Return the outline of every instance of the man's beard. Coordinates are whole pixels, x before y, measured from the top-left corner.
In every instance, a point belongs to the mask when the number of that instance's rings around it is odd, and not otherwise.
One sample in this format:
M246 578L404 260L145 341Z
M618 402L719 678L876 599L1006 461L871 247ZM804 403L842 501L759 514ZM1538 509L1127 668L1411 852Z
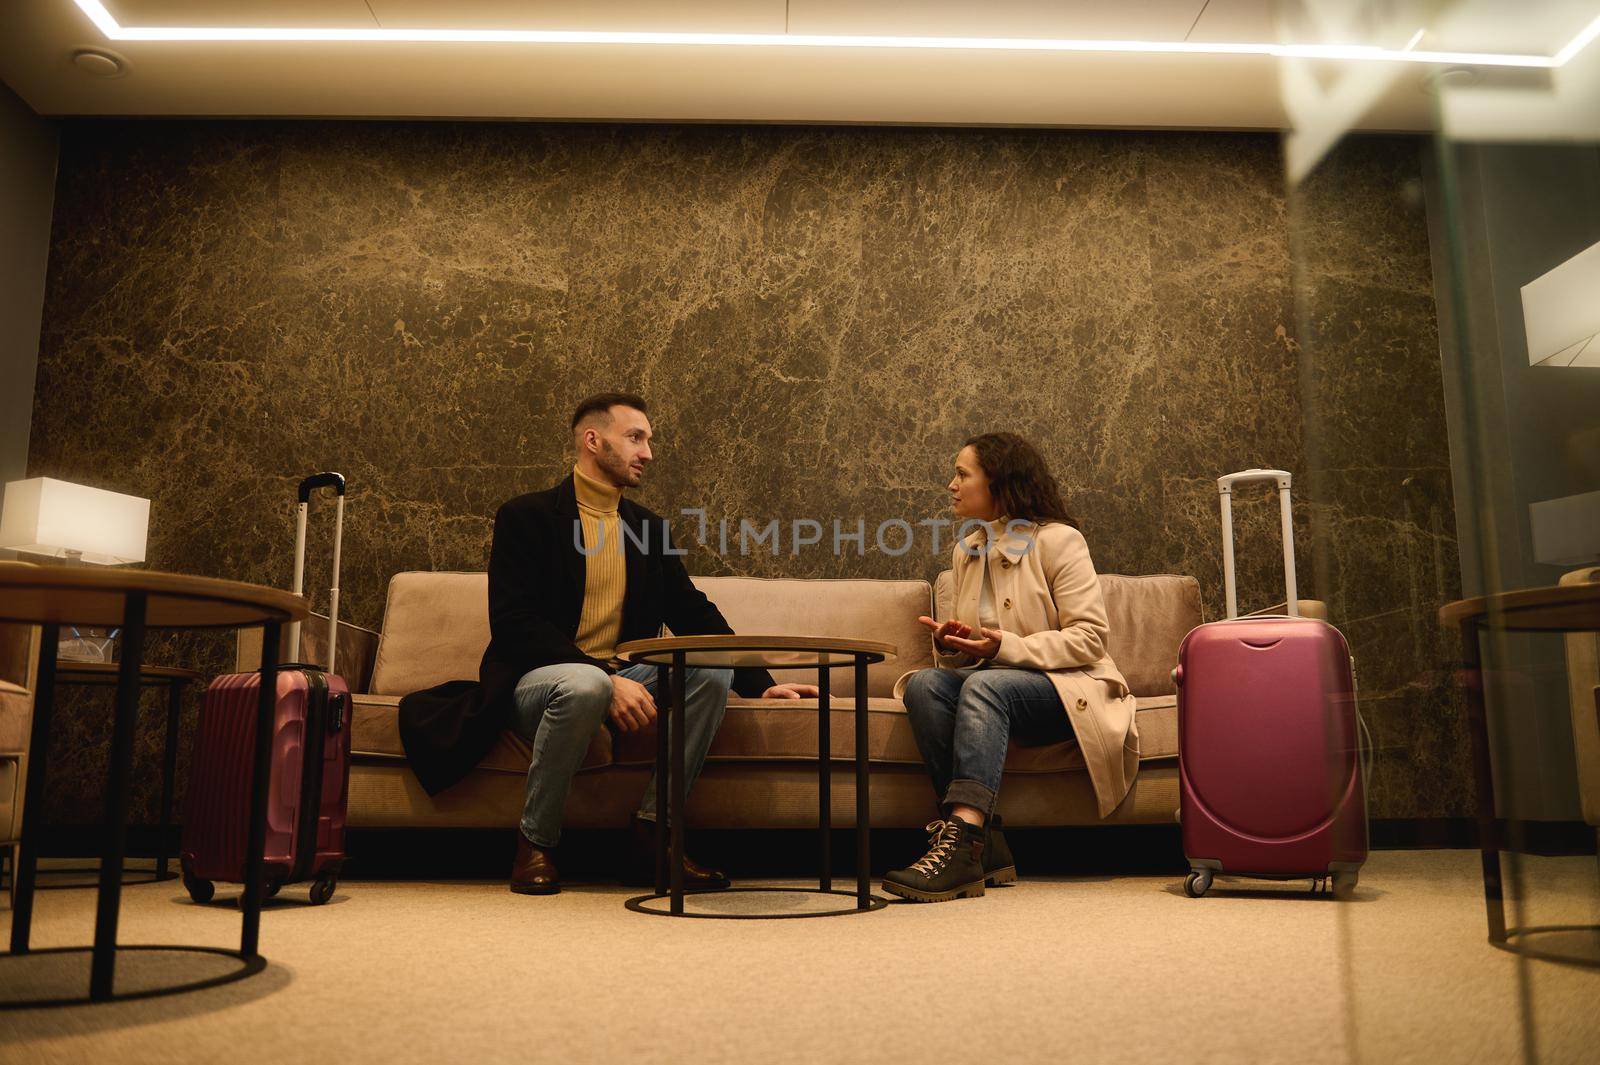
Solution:
M635 472L614 448L606 441L602 439L600 452L597 457L597 464L608 476L615 487L637 487L643 475Z

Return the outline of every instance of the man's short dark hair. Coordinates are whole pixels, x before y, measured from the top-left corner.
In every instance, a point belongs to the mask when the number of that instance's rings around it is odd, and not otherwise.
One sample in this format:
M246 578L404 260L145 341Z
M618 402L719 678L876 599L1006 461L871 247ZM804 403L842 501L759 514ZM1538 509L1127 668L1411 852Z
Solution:
M614 406L623 406L635 409L642 413L648 414L647 406L644 399L635 394L620 392L603 392L591 396L583 400L574 411L570 428L575 429L584 418L593 413L605 414Z

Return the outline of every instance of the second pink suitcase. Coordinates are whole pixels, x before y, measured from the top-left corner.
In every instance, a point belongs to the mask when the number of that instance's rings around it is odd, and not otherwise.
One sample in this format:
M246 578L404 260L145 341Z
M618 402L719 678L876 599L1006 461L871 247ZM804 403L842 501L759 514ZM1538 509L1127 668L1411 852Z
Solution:
M310 900L320 905L332 897L343 860L351 745L351 703L348 684L335 673L335 641L330 639L328 667L291 663L279 667L274 705L264 853L265 892L269 897L286 883L311 881ZM184 818L180 856L184 885L195 902L211 900L215 881L246 882L252 773L262 674L251 672L218 677L206 690L197 728ZM345 485L341 475L327 472L301 483L293 591L303 588L306 515L312 490L331 487L337 494L329 632L337 632L339 560ZM289 628L289 647L299 649L299 625Z
M1345 896L1356 884L1368 850L1363 764L1353 665L1344 636L1327 622L1299 616L1294 569L1289 473L1278 470L1250 470L1219 478L1228 620L1197 626L1181 643L1177 670L1181 829L1185 855L1192 869L1184 885L1191 898L1205 894L1216 875L1321 881L1331 878L1335 894ZM1287 616L1237 617L1230 493L1237 484L1271 481L1278 486L1285 551Z

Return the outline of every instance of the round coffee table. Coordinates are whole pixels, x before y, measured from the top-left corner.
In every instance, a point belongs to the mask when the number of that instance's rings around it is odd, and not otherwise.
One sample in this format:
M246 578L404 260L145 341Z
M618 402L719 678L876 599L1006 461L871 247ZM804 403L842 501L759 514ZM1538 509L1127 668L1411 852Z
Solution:
M617 656L626 662L659 666L658 693L671 693L665 703L670 729L657 722L656 775L657 821L656 892L627 900L628 909L656 915L732 919L761 919L832 916L882 909L888 902L870 893L870 797L869 784L867 666L895 658L896 646L883 642L819 637L716 635L660 638L627 642L617 647ZM689 667L710 668L817 669L818 681L819 828L821 859L818 888L757 888L732 890L781 891L854 896L855 904L848 908L780 914L685 913L683 896L707 891L684 891L683 870L686 788L686 729L684 725L686 672ZM831 794L830 679L832 669L854 666L857 871L855 892L833 889L831 861ZM652 909L646 903L669 899L668 910Z
M29 952L42 805L58 666L56 651L61 624L122 628L124 649L117 667L116 701L105 810L106 841L100 867L93 947L50 948L36 953L92 952L88 998L0 1001L0 1009L33 1008L112 1000L118 950L187 951L236 957L245 964L233 972L192 983L142 990L122 998L142 998L212 986L252 975L266 967L258 949L272 715L274 711L280 630L284 622L303 619L310 613L304 598L282 590L239 582L138 570L0 562L0 621L42 625L38 677L34 703L20 857L15 872L17 888L9 951L0 955L0 963L18 965ZM264 625L261 696L256 725L241 942L238 952L209 947L140 946L119 948L116 939L125 851L133 740L147 628L235 628Z
M1485 700L1480 636L1492 632L1558 633L1600 631L1600 582L1516 590L1448 603L1439 610L1441 624L1460 626L1464 657L1462 673L1476 781L1480 850L1489 940L1492 945L1524 956L1591 967L1600 967L1600 925L1554 925L1507 928L1501 860L1501 823L1497 815ZM1520 829L1520 822L1511 822L1513 834Z

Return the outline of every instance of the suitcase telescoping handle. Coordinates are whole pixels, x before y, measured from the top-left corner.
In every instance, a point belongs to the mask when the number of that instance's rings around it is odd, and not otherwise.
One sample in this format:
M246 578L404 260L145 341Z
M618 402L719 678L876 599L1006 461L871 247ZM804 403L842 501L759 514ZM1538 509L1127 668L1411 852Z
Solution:
M303 593L306 546L307 521L311 494L319 488L332 488L336 494L336 503L329 613L329 646L327 670L331 675L335 672L339 608L339 591L343 513L346 489L345 478L337 472L325 472L309 476L299 484L294 568L291 590L297 595ZM290 654L295 658L299 657L301 623L297 621L290 624L289 637Z
M1218 477L1223 540L1224 570L1227 616L1230 620L1238 616L1231 500L1233 489L1238 485L1264 481L1276 483L1280 504L1286 590L1286 606L1289 616L1299 616L1297 594L1290 492L1292 476L1288 471L1269 469L1251 469Z

